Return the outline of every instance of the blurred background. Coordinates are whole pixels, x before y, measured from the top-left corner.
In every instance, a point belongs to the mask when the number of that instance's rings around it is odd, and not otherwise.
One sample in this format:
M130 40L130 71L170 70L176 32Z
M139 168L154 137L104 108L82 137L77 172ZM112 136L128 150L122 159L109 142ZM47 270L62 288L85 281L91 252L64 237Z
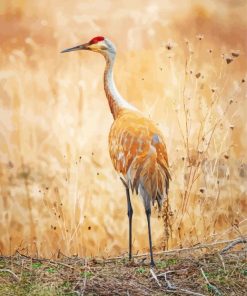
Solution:
M172 178L169 199L160 215L153 210L152 224L155 250L171 249L238 237L247 233L247 133L246 121L247 99L246 91L247 5L245 0L194 1L164 0L157 1L137 0L58 1L2 0L0 6L0 200L0 253L11 254L18 250L24 254L56 258L60 252L67 255L92 256L113 256L127 252L128 224L125 191L112 165L108 151L108 133L113 120L103 89L103 74L105 62L101 56L91 52L60 54L62 49L83 43L100 34L115 42L118 52L114 71L116 83L120 93L159 125L166 139ZM147 225L143 207L139 197L133 195L134 217L134 253L148 251Z

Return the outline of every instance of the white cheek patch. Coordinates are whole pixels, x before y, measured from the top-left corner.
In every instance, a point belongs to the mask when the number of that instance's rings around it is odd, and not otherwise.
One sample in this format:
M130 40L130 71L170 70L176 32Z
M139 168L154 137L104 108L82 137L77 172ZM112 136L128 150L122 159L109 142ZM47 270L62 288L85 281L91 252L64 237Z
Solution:
M106 50L107 48L107 46L104 41L100 41L96 43L91 45L90 47L93 49L98 50L96 49Z

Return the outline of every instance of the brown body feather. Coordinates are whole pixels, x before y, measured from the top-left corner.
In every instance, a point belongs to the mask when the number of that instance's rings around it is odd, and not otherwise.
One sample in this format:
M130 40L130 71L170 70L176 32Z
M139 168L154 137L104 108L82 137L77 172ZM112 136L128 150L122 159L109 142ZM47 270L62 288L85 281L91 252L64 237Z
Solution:
M168 192L170 176L168 168L168 160L165 143L162 134L152 121L143 116L140 112L136 112L131 110L123 109L118 111L118 113L112 125L109 136L109 148L110 154L114 167L118 173L122 174L126 181L133 191L139 192L143 196L145 207L149 207L151 202L153 205L156 199L159 209L161 208L162 202L165 196Z

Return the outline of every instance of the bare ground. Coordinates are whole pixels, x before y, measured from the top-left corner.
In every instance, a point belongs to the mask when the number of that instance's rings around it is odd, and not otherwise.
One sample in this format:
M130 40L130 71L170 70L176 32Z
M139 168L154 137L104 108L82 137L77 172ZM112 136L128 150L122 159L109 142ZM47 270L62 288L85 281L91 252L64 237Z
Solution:
M68 257L61 255L58 260L51 260L39 258L33 258L17 253L13 256L0 256L0 295L114 295L233 295L247 295L247 251L240 247L245 246L246 240L230 245L222 253L223 248L216 250L214 246L210 251L207 246L207 253L203 252L201 248L196 248L173 252L166 252L156 255L156 268L150 269L147 256L136 256L133 262L129 263L126 256L107 259L84 259L76 257Z

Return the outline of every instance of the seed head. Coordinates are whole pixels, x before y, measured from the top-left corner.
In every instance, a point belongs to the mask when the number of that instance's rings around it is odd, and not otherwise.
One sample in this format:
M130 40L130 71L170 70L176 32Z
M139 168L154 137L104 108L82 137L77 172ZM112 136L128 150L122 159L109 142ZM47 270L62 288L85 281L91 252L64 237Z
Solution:
M199 34L195 36L197 37L196 38L200 41L204 38L204 35L200 34Z
M168 40L165 46L167 50L171 50L177 45L174 41L170 40Z
M205 189L204 188L200 188L199 190L201 194L202 192L202 195L205 191Z
M227 64L230 64L233 60L234 59L230 57L226 57L225 59Z
M231 53L232 57L236 58L239 57L240 53L240 51L238 50L232 50Z

